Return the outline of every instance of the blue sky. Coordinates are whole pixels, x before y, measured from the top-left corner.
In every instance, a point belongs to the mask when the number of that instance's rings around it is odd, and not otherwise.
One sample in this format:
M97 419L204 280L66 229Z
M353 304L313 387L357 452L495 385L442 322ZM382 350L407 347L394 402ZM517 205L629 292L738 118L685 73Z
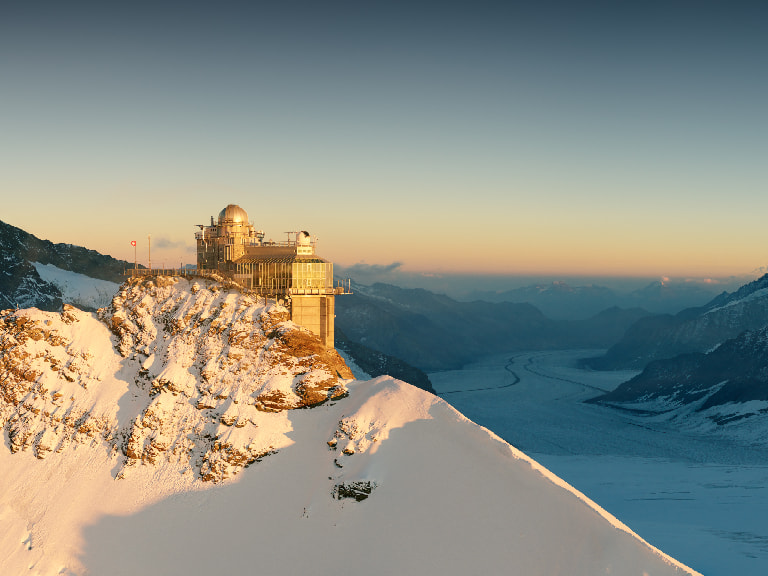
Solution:
M153 263L193 261L193 228L229 203L239 203L268 237L283 238L286 230L307 229L319 237L320 254L344 265L402 263L402 270L450 273L714 276L746 273L766 263L764 215L768 209L766 170L768 154L768 18L760 2L306 2L134 3L18 3L0 8L0 133L2 209L0 219L51 241L77 243L130 261L135 238L142 253L149 233L153 239Z

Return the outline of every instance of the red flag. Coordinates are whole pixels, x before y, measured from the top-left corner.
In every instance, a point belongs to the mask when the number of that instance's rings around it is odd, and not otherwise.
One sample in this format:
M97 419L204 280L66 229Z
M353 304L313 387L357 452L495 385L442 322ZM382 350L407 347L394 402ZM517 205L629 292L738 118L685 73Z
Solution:
M136 241L134 240L135 241L131 241L131 246L135 246L134 247L136 246Z

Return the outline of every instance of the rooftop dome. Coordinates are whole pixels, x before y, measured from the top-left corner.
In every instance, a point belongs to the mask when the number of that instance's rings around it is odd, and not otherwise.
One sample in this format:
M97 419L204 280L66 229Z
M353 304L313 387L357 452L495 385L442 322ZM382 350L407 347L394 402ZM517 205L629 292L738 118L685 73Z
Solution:
M233 223L248 224L248 216L246 211L239 206L234 204L229 204L226 208L221 211L218 216L219 226L225 223Z

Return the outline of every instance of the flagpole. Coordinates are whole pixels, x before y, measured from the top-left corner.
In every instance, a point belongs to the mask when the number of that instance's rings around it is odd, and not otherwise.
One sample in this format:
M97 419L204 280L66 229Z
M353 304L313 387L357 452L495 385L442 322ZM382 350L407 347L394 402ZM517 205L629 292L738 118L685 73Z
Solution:
M152 269L151 264L151 234L148 234L148 252L149 268L150 273Z
M131 244L134 248L134 277L137 273L138 268L137 261L137 243L134 239L133 241L132 239Z

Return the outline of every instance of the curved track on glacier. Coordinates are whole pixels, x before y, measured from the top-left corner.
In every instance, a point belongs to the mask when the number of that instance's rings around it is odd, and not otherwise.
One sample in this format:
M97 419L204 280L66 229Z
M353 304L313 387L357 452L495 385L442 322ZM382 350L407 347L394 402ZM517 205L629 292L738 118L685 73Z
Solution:
M550 454L584 454L659 457L699 463L737 464L757 459L768 462L768 449L762 446L748 446L729 438L707 436L677 428L675 424L646 414L638 414L583 402L610 390L633 376L635 372L595 372L576 368L576 360L589 352L572 351L528 352L486 358L461 370L432 373L430 377L438 396L445 398L470 419L489 428L517 447L528 452Z
M512 376L512 381L508 383L497 386L490 386L466 389L439 392L435 395L441 396L459 393L474 392L497 390L511 387L519 383L521 379L519 375L511 368L514 363L515 357L509 358L503 369Z
M611 390L597 386L544 372L538 365L534 369L534 360L549 355L528 356L523 354L509 358L505 364L504 369L512 378L510 382L495 386L486 386L456 390L449 390L436 393L441 397L447 395L460 393L493 391L512 387L521 381L519 374L512 369L516 359L521 356L527 356L526 363L522 366L522 369L534 375L550 380L554 380L577 385L585 389L590 389L600 393L606 393Z

